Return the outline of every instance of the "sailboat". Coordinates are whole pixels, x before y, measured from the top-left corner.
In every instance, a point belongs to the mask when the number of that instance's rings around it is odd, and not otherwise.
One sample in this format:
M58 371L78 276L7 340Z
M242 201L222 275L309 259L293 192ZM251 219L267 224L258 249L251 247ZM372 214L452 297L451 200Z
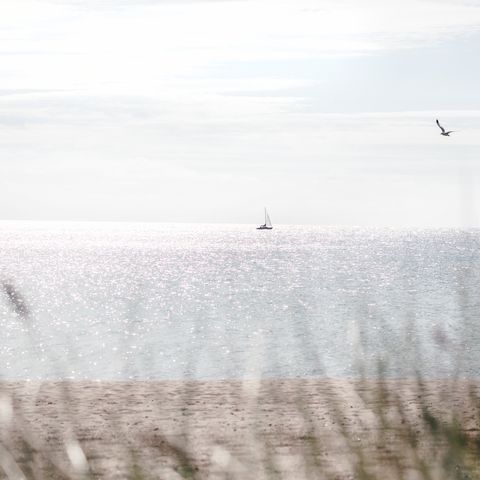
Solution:
M257 228L259 230L269 230L273 229L273 227L269 216L265 207L265 223Z

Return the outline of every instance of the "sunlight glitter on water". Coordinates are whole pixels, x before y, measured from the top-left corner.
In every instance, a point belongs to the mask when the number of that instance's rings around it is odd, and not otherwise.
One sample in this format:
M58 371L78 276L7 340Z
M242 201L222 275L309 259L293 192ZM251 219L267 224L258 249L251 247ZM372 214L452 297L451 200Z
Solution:
M13 308L10 296L0 294L0 323L3 332L0 348L1 373L7 378L237 378L248 374L252 354L263 377L348 376L357 375L361 364L372 374L380 357L390 362L392 375L412 375L418 367L428 376L450 376L460 364L462 375L476 375L479 362L476 291L478 283L480 232L451 230L396 230L279 226L272 231L260 232L250 225L239 225L10 223L0 225L1 280L12 284L28 305L28 316L23 317Z

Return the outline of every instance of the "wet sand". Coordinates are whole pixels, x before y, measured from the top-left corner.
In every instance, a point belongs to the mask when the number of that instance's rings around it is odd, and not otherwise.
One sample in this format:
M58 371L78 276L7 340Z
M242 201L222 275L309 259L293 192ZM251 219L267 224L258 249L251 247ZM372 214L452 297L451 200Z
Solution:
M419 451L423 460L435 470L439 445L432 445L429 424L424 414L427 410L445 426L457 417L463 435L474 440L479 432L478 409L474 401L480 397L479 382L429 381L420 386L415 381L403 380L358 382L345 380L313 380L275 380L258 382L220 381L187 382L173 381L143 382L2 382L0 397L0 463L8 475L23 473L27 478L81 478L86 473L101 479L148 478L175 479L183 478L238 479L283 478L288 479L320 478L347 479L359 478L360 470L383 472L381 478L392 478L395 471L406 471L405 478L417 478Z

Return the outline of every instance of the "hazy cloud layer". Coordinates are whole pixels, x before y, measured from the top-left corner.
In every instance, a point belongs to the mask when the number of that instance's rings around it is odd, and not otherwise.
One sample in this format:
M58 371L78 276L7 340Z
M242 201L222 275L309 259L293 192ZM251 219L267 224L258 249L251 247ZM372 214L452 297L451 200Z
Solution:
M407 0L403 2L338 0L310 1L230 0L208 1L63 1L5 0L0 7L0 218L149 220L168 221L252 221L266 203L277 222L380 225L453 225L476 224L478 163L480 149L479 50L480 4L451 0ZM434 122L437 117L458 133L448 139L442 138Z

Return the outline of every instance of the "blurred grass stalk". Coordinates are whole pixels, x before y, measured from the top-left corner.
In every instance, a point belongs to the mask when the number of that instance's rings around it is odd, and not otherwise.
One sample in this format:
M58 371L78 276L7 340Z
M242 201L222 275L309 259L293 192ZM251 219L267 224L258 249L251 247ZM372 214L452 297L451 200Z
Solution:
M191 418L195 399L205 385L194 380L186 381L179 394L180 402L175 415L182 425L182 435L172 436L170 431L161 432L163 421L156 426L156 434L141 442L119 412L100 419L108 423L95 433L99 438L93 451L81 432L82 418L76 407L83 390L74 382L48 382L56 393L48 399L54 404L54 414L44 417L24 411L26 405L21 382L2 382L0 400L0 466L6 479L58 479L117 478L144 479L156 478L221 479L388 479L463 480L480 478L480 400L477 383L455 378L450 380L398 379L388 378L388 364L379 362L377 378L363 377L351 380L262 380L261 373L264 339L255 335L250 356L249 378L242 382L217 383L212 390L227 389L240 403L224 401L223 407L232 414L235 410L248 426L246 434L225 436L215 431L205 445L197 445L199 427ZM10 279L2 283L3 291L12 312L24 325L35 349L31 310ZM159 392L153 403L160 419L164 414L165 398L161 393L163 382L151 382ZM105 428L114 433L115 441L124 447L111 456ZM278 429L272 424L290 414L292 429ZM464 288L459 288L459 305L466 307L469 302ZM53 434L59 411L66 419L59 432ZM31 400L36 405L40 400L41 382ZM140 401L136 406L140 418L148 406ZM112 466L111 471L97 468L104 462ZM150 460L145 455L146 450L155 452ZM315 347L307 343L306 348L314 351ZM205 413L212 406L204 405ZM461 362L457 350L456 361ZM46 427L38 429L38 422ZM127 388L136 388L132 382Z

